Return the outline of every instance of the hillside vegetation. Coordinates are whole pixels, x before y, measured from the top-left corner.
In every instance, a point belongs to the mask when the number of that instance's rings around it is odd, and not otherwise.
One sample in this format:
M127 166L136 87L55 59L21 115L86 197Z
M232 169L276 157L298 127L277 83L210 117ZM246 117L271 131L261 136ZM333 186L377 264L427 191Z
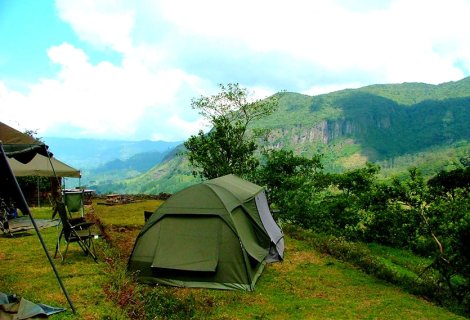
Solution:
M423 173L428 176L450 165L459 158L468 154L470 147L470 77L463 80L436 85L412 83L374 85L356 89L349 89L317 96L310 96L288 92L278 93L279 107L275 113L254 123L253 127L270 129L271 133L267 143L270 148L290 150L307 157L316 154L323 154L323 164L328 172L338 172L362 166L367 162L376 162L384 168L380 175L387 177L404 172L411 166L419 166L424 168ZM111 190L120 192L145 193L173 192L195 182L187 162L178 152L173 152L168 158L144 174L106 186L106 188L98 187L99 191Z

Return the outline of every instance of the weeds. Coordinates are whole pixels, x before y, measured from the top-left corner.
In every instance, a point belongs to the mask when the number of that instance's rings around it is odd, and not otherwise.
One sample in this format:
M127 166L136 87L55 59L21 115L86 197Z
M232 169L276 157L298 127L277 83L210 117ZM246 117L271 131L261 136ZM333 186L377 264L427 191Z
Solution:
M193 296L185 297L178 297L176 296L166 288L157 287L145 294L145 309L148 319L162 319L167 320L190 319L195 319L197 304Z

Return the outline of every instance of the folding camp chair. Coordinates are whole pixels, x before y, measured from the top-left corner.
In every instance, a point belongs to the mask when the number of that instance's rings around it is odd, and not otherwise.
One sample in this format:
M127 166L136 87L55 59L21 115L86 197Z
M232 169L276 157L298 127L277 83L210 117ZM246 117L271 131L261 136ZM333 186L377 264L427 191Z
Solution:
M80 212L81 217L85 216L84 215L84 194L83 190L79 190L81 191L64 191L63 195L65 204L66 207L70 217L71 217L73 213Z
M83 195L83 191L62 191L62 198L54 199L50 199L53 210L52 215L52 220L59 213L59 209L63 209L68 212L69 222L73 225L79 223L86 222L84 216ZM73 217L73 214L79 212L81 217Z
M85 221L83 217L71 219L63 203L57 203L57 211L61 219L62 229L60 232L56 246L54 258L56 257L58 252L61 256L63 262L67 253L69 244L74 242L78 244L85 254L86 255L90 255L96 262L97 259L93 242L93 239L98 236L96 233L92 232L92 227L94 223ZM62 239L66 242L66 247L63 255L60 249L60 244Z

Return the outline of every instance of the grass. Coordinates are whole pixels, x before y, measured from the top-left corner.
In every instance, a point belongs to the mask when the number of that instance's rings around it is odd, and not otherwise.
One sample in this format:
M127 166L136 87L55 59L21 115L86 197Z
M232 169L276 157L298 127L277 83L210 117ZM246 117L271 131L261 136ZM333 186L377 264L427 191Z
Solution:
M222 318L233 319L371 319L376 318L385 319L414 318L419 319L446 318L445 312L417 298L406 295L398 289L384 282L380 281L327 256L322 256L316 252L306 251L301 242L288 238L289 248L287 259L284 263L270 266L264 274L255 292L251 294L231 294L238 298L236 303L226 305L214 314ZM394 311L390 312L392 306Z
M155 199L131 204L112 206L93 205L94 212L104 224L110 240L111 247L102 240L98 241L98 263L84 256L77 245L71 243L65 264L55 259L57 268L79 314L74 316L69 310L50 317L54 319L130 319L129 304L143 305L147 311L153 308L162 319L386 319L459 319L459 316L365 273L348 264L316 251L305 241L286 236L286 258L284 262L268 265L259 280L255 292L224 291L201 289L183 289L157 286L151 287L135 284L123 271L135 238L144 222L143 210L153 211L161 202ZM0 292L15 293L29 300L57 306L68 307L34 231L28 231L29 235L12 238L0 237ZM390 255L386 248L376 247L371 249L386 260L402 268L413 271L410 265L415 264L414 257L403 257L399 254ZM49 251L53 256L58 229L54 227L41 230ZM31 210L36 218L50 217L50 208ZM142 313L135 313L134 319L142 318ZM118 298L110 296L110 291L114 292ZM180 312L181 308L186 308L185 312Z
M374 243L370 243L368 247L372 254L379 258L381 262L382 262L391 268L396 270L399 272L405 273L411 276L419 276L431 264L433 260L429 258L420 257L415 255L411 252L407 250L393 248L381 245Z

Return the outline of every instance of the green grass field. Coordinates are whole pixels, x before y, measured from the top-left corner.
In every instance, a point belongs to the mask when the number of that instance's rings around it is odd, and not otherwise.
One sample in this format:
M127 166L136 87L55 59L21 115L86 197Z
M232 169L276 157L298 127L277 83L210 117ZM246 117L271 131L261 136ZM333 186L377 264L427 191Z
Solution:
M52 319L139 319L143 317L142 310L154 312L151 319L158 315L160 319L383 319L459 319L460 317L423 299L407 293L399 288L364 273L352 266L313 250L306 242L286 236L285 262L268 265L258 282L255 293L201 289L183 289L164 287L150 287L135 284L124 272L126 263L136 237L144 222L144 210L153 211L162 201L149 200L125 205L105 206L95 204L91 208L104 225L108 242L101 239L96 242L99 259L98 264L84 255L76 244L71 243L65 264L59 258L55 259L57 268L79 314L73 315L55 278L34 230L15 237L0 237L0 292L14 293L34 302L39 302L55 306L67 307L67 311L51 316ZM402 268L409 268L412 273L412 264L425 262L413 257L387 251L385 247L372 247L372 251ZM49 251L53 256L58 233L56 226L41 230ZM31 210L35 218L49 218L51 213L50 207Z

